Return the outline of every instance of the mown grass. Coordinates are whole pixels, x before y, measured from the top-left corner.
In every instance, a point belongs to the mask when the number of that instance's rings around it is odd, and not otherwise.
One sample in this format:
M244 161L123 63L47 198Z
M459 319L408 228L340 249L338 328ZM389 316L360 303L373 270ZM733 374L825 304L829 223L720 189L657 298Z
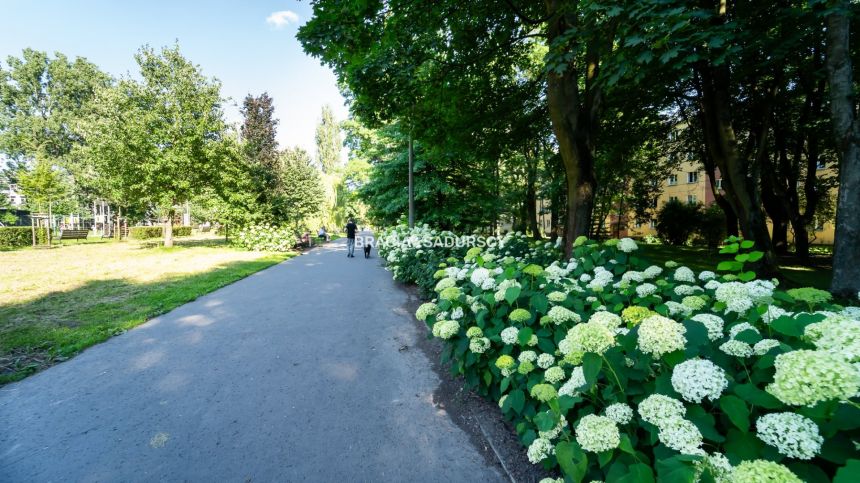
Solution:
M718 254L718 250L713 250L703 247L694 247L662 245L648 245L640 242L638 255L652 263L661 265L671 259L696 271L709 270L714 270L720 261L731 259L727 256ZM826 257L812 257L808 265L802 265L796 260L789 257L780 258L780 269L787 285L791 287L809 286L825 290L829 288L832 271L830 267L830 259Z
M136 243L91 243L65 246L50 250L23 250L0 253L0 384L15 381L69 357L89 347L203 295L295 255L291 253L272 254L237 250L225 245L223 239L206 238L182 241L171 249Z

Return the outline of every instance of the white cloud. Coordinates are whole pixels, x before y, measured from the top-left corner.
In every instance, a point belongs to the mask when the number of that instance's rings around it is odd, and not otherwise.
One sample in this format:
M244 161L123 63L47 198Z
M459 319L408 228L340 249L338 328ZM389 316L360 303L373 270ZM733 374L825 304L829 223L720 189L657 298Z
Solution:
M283 28L292 23L298 23L299 19L298 15L294 12L289 10L284 10L271 13L266 19L266 23L270 24L277 29Z

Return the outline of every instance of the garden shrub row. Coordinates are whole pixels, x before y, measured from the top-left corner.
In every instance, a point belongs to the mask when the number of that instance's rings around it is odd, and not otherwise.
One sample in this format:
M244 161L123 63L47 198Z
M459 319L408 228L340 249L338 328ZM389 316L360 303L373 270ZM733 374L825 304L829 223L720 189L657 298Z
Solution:
M129 228L129 237L133 239L144 240L142 239L163 238L163 226L134 226ZM192 228L187 226L173 226L173 237L179 237L190 236Z
M32 227L0 227L0 248L20 248L32 245ZM39 244L47 241L47 231L43 228L36 231Z
M286 227L267 224L261 224L257 225L253 225L240 229L231 240L234 245L250 250L257 251L286 252L292 250L296 242L296 235L292 230Z
M576 240L572 259L562 260L554 245L532 244L521 234L507 235L498 246L469 248L463 255L442 259L425 247L441 234L424 226L413 230L398 227L381 236L380 252L395 277L426 284L424 272L412 264L432 263L435 299L420 306L415 316L426 323L434 336L446 341L443 356L472 389L498 402L501 410L513 423L531 462L560 473L564 481L675 482L860 482L860 398L860 308L834 305L828 292L810 288L781 291L775 281L757 279L747 265L762 257L749 242L731 238L722 251L736 258L719 264L723 274L707 271L698 273L672 262L652 267L636 256L637 244L630 238L599 243L582 238Z

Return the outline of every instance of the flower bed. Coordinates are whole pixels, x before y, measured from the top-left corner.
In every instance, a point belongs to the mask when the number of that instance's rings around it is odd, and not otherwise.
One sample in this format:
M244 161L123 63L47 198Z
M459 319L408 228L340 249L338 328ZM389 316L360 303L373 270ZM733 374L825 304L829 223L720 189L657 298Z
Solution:
M709 271L698 273L668 261L664 267L647 266L635 256L637 245L632 239L612 240L602 244L579 238L570 261L562 261L554 246L529 244L522 235L509 235L493 248L467 248L459 259L448 251L436 256L403 241L413 236L424 239L439 235L426 227L408 231L399 227L379 248L395 277L433 271L435 299L422 305L415 315L446 343L443 356L472 389L499 402L503 414L513 422L531 462L556 469L569 481L691 481L744 482L773 481L860 481L860 405L860 308L834 305L828 293L814 289L779 290L773 281L759 280L743 265L762 256L749 243L734 239L722 252L736 254L734 261L722 263L723 276Z

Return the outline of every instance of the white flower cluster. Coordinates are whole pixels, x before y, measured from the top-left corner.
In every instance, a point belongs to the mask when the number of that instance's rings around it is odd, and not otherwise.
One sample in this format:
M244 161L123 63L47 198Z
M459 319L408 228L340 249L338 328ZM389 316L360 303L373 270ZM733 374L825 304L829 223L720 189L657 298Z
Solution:
M636 242L630 238L623 238L619 240L619 241L617 246L619 250L626 253L630 253L638 249Z
M615 403L606 407L605 412L606 417L611 419L618 424L623 425L629 423L632 419L634 415L633 410L630 406L624 403Z
M753 306L753 301L750 297L749 291L744 283L732 281L721 284L715 291L715 296L718 301L723 302L726 306L725 313L733 312L743 314Z
M606 311L597 311L589 318L588 323L598 324L603 326L610 330L614 330L618 328L622 325L623 321L621 317L613 313Z
M453 320L444 320L437 322L433 325L432 332L434 336L444 339L449 339L453 336L459 332L460 327L458 322Z
M641 418L645 421L659 427L665 423L678 418L683 418L686 413L686 409L681 401L661 394L652 394L639 403L638 410Z
M599 416L591 414L583 417L575 428L576 440L583 450L598 453L611 450L618 447L620 443L620 433L615 421L605 416Z
M636 293L638 297L642 298L647 297L654 294L657 290L657 286L650 283L645 283L636 287Z
M554 447L549 439L545 438L536 438L531 444L527 451L528 460L533 464L539 463L556 452L555 451Z
M724 370L709 360L697 359L691 359L676 365L673 369L671 380L672 386L686 401L699 403L704 399L717 400L729 384Z
M701 433L694 424L684 419L686 409L682 402L667 396L659 394L652 394L643 400L639 405L638 411L643 420L655 425L659 430L658 437L663 444L684 454L703 455L704 453L700 448L703 441Z
M573 368L570 378L561 387L558 392L559 396L576 396L578 393L578 389L586 384L584 373L582 366L577 366Z
M687 267L681 266L676 269L673 275L673 279L676 281L694 283L696 282L696 278L693 271Z
M537 366L543 369L548 369L555 363L555 359L553 355L547 353L543 353L538 356L537 361Z
M722 318L713 314L697 314L692 317L692 320L702 323L706 328L708 332L708 338L712 341L716 341L720 339L724 336L723 332L724 322Z
M811 324L806 327L804 334L819 350L840 354L850 362L860 362L860 321L840 315L826 317L823 321Z
M681 324L671 319L658 315L653 315L643 320L640 324L638 332L638 346L641 351L655 358L659 358L668 353L684 349L686 342L686 328Z
M818 426L810 419L799 414L788 412L763 415L756 422L757 437L767 444L774 447L782 454L789 457L806 460L811 459L819 453L824 440L820 434Z
M507 327L501 331L500 336L504 344L509 345L516 344L518 340L519 329L515 327Z
M582 320L579 315L571 310L561 306L553 306L548 310L547 316L554 324L558 325L569 322L578 323Z

